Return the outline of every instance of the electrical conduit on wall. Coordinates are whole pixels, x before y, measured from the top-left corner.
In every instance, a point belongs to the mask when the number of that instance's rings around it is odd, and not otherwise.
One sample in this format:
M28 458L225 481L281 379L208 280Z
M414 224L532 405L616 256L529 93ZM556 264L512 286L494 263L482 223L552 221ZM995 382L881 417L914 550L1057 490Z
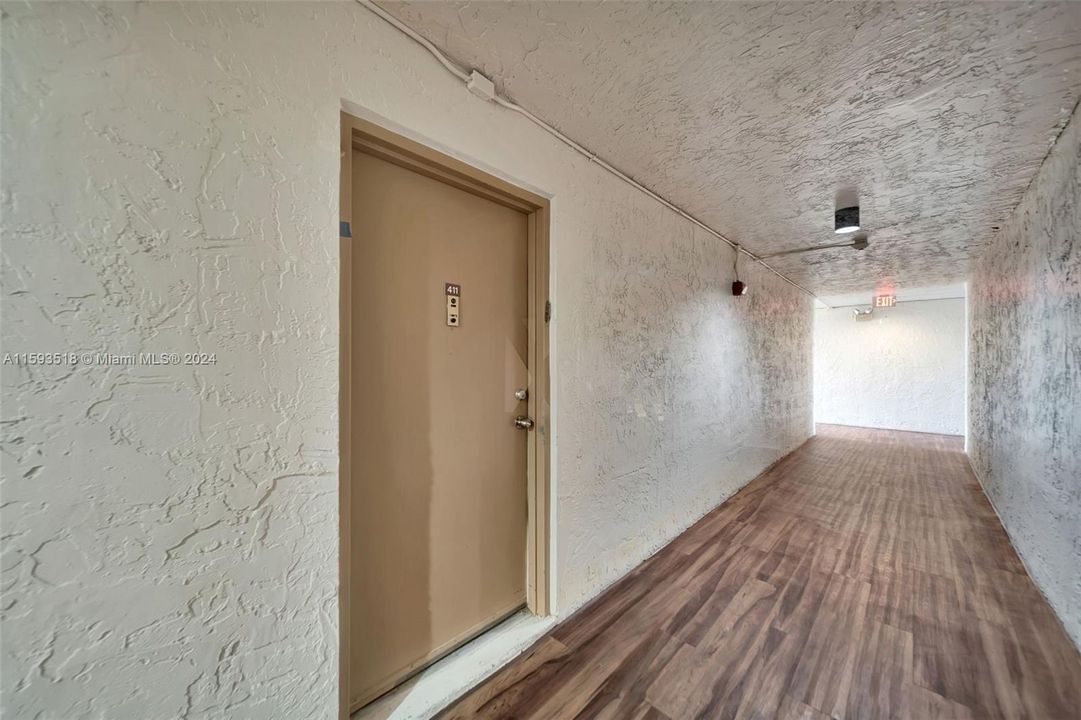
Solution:
M775 269L754 253L720 233L616 168L542 119L521 106L499 95L495 90L492 81L475 70L468 73L452 61L432 43L370 0L354 0L359 4L369 10L424 47L452 74L464 83L475 94L522 115L562 142L587 158L592 162L647 195L728 245L737 252L744 254L790 284L814 298L813 293ZM479 90L475 88L478 84L483 87Z

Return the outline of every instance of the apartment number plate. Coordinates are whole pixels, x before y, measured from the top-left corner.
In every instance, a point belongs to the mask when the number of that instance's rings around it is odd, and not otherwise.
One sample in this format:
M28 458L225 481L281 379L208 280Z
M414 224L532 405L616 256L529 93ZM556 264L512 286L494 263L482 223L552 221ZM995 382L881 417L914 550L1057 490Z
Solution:
M460 311L460 299L461 291L460 284L445 282L446 308L446 322L448 327L458 327L460 323L459 315Z

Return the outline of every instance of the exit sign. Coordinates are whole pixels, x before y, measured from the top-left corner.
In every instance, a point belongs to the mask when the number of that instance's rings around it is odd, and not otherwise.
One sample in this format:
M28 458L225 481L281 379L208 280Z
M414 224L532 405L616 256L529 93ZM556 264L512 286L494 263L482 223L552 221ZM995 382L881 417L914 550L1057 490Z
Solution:
M892 307L896 305L896 295L876 295L874 299L874 307L879 308Z

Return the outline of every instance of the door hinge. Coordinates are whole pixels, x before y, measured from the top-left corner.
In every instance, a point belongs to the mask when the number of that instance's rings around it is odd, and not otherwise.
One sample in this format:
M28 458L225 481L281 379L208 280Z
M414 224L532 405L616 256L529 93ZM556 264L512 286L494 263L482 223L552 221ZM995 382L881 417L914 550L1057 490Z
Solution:
M551 302L547 300L545 304L544 315L544 320L546 323L550 322L551 316Z

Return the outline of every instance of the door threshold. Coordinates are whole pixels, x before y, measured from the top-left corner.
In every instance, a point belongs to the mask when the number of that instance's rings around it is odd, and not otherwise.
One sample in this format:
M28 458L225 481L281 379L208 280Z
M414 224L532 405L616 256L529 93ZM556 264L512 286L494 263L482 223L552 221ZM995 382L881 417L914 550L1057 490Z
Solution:
M555 617L537 617L527 609L523 609L426 668L408 680L352 714L350 720L427 720L443 709L529 647L555 624Z

